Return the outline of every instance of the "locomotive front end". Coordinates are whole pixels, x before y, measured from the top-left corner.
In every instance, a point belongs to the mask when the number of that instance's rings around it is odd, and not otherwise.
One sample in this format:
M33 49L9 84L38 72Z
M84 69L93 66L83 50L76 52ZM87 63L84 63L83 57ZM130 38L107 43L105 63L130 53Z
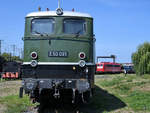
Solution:
M93 20L91 16L87 14L80 13L68 11L64 11L64 12L60 14L56 11L46 11L44 12L37 12L28 14L26 18L25 30L24 43L24 61L22 67L22 87L20 90L20 96L22 96L23 88L27 94L37 102L41 102L46 95L49 98L53 97L54 99L65 98L65 94L67 99L70 96L73 103L77 100L76 96L81 97L82 101L87 101L92 93L94 86L95 60L94 51L94 47L95 39L93 36Z

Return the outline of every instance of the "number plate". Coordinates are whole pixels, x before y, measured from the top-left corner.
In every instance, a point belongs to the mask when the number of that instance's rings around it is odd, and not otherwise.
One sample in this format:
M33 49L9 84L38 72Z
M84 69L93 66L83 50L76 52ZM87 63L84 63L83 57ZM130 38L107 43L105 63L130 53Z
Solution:
M49 57L68 57L68 52L66 51L49 51L48 54Z

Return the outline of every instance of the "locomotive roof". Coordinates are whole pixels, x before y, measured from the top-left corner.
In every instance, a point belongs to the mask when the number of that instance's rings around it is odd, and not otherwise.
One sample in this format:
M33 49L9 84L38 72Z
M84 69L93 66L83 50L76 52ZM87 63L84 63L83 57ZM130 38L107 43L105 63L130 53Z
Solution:
M43 16L59 16L61 15L57 15L56 12L57 11L40 11L38 12L34 12L30 13L25 17L30 17ZM86 13L75 12L69 11L63 11L63 15L62 15L60 16L65 16L76 17L85 17L92 18L92 16Z
M115 65L119 64L120 66L120 63L112 62L101 62L96 64L117 64Z

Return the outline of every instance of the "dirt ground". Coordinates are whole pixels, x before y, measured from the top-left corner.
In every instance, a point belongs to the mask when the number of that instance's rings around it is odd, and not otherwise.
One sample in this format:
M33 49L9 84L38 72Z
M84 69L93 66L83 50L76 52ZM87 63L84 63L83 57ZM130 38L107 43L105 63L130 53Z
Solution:
M2 97L12 95L17 93L18 92L21 85L21 81L3 81L5 82L0 82L0 97Z
M0 104L0 113L5 113L3 112L7 109L4 105Z

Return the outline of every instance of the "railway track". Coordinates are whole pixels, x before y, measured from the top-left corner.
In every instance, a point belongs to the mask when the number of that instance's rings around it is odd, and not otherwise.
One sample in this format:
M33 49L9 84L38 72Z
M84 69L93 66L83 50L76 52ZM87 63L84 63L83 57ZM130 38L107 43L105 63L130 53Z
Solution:
M61 108L59 109L50 108L52 109L48 108L46 108L42 111L39 112L39 107L34 107L30 108L26 111L21 113L81 113L80 110L69 110Z
M78 103L78 104L65 103L63 102L56 105L56 104L54 105L53 103L53 105L48 103L48 102L43 103L45 104L38 105L35 107L29 107L27 111L23 112L24 113L95 113L93 109L92 112L90 108L89 109L89 104Z

